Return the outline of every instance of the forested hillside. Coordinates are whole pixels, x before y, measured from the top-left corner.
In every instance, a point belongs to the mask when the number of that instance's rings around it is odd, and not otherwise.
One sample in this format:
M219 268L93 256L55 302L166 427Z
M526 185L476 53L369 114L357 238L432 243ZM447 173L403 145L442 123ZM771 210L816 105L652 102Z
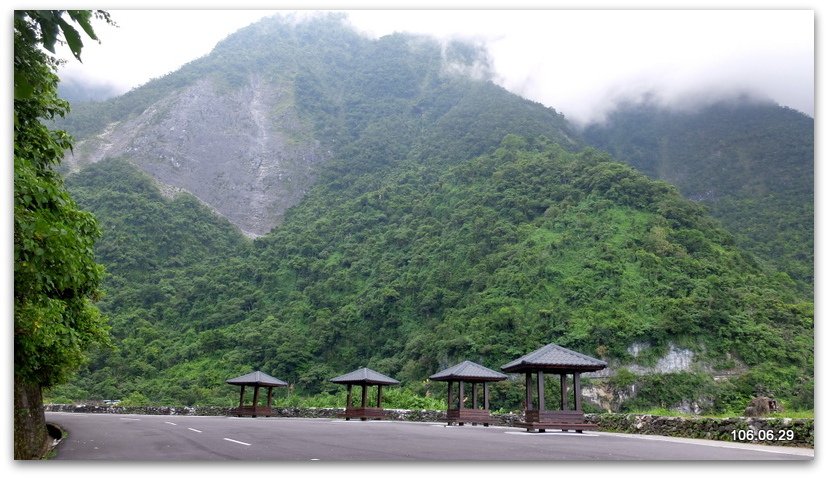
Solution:
M777 269L788 273L805 293L813 295L814 255L814 120L799 112L772 104L744 98L735 99L692 110L672 109L651 104L624 105L610 115L604 124L592 125L584 131L585 141L610 152L617 158L654 177L675 184L682 194L707 206L737 238L737 243Z
M161 276L147 274L124 280L132 268L121 269L102 245L102 261L114 264L111 283L118 292L105 299L101 308L112 317L119 350L103 353L65 395L125 397L136 391L157 403L230 403L235 392L222 385L223 379L249 368L261 368L295 384L300 394L332 390L327 378L362 365L386 371L417 388L430 373L459 360L470 359L497 366L543 342L551 341L622 364L653 362L673 343L694 351L700 366L678 378L686 380L707 376L707 394L718 397L717 407L737 406L759 386L771 388L779 396L807 405L807 383L813 372L812 305L798 300L791 284L766 274L732 244L731 237L666 183L656 182L591 150L574 154L541 140L532 142L510 135L496 151L434 174L412 161L399 165L378 190L323 188L291 212L283 226L245 250L242 239L203 210L202 234L179 242L179 256L192 258L212 249L213 257L204 262L182 260ZM143 211L170 211L170 218L123 215L111 227L122 230L133 220L146 226L177 223L174 204L156 194L150 202L139 190L150 185L147 178L101 184L93 178L113 165L101 164L74 177L71 184L81 203L103 217L112 202L104 198L128 190ZM752 368L724 392L709 379L709 371ZM163 256L153 237L165 237L163 230L145 237L138 248ZM646 344L649 354L633 359L627 350L632 343ZM122 254L131 249L123 243L116 252ZM340 199L333 207L329 193Z
M349 32L333 17L294 25L263 22L226 39L209 57L131 93L132 98L151 96L196 74L198 65L224 65L206 69L224 80L229 92L268 85L249 81L248 69L290 79L290 107L304 130L290 141L315 141L329 158L314 164L314 182L271 232L252 240L187 192L174 193L144 171L135 154L128 149L67 176L67 184L80 205L96 213L104 232L96 252L108 270L101 310L110 318L116 349L97 351L89 365L72 384L50 391L59 400L118 399L165 404L232 404L238 391L223 382L256 368L294 384L290 393L307 396L341 391L327 379L364 365L400 379L407 394L442 396L425 378L441 368L467 358L495 368L549 341L608 360L615 376L591 384L619 390L637 382L639 392L626 406L673 406L689 400L715 410L739 410L756 391L771 392L796 409L813 407L813 303L790 278L745 252L705 208L682 197L673 185L652 179L595 148L585 148L561 114L462 72L485 60L483 52L460 44L445 46L424 38L398 34L371 41ZM693 355L692 365L666 374L632 377L629 370L650 370L675 348ZM507 381L493 388L494 407L518 408L522 383ZM75 126L87 136L111 122ZM102 105L103 111L125 104L126 96ZM272 49L256 49L266 37Z

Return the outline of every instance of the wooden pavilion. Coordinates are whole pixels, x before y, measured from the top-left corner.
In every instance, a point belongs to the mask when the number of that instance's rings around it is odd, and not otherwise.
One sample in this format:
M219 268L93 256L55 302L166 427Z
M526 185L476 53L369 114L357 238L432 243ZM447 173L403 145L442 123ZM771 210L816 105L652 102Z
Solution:
M594 372L605 368L608 364L603 361L565 348L554 344L549 344L500 367L506 373L525 373L525 413L524 422L516 424L521 427L525 427L527 431L536 430L543 432L547 429L574 430L579 433L586 429L596 428L594 424L589 424L584 421L580 375L584 372ZM558 410L547 410L545 406L544 381L544 373L558 374L560 378L560 405ZM572 402L569 401L568 375L572 375ZM537 391L537 406L533 407L533 388ZM533 372L536 376L536 383L533 387L532 379Z
M270 376L260 371L256 371L238 377L226 380L227 384L241 386L240 394L239 407L230 410L230 415L241 416L272 416L272 389L275 387L284 387L289 385L285 382ZM246 405L244 400L245 392L247 386L254 386L254 391L253 396L252 405ZM263 387L267 389L267 405L262 407L259 403L259 389Z
M449 425L456 423L461 426L468 422L474 425L479 423L486 427L493 422L489 409L489 394L488 383L507 379L506 375L470 361L465 361L431 375L429 379L439 381L446 381L448 385L447 401L448 403L446 419ZM464 383L471 383L471 407L466 407ZM482 383L483 400L482 409L478 407L478 383ZM457 383L458 392L456 398L453 394L454 383Z
M367 368L361 368L329 380L334 383L343 384L347 386L347 394L345 412L341 416L348 420L352 418L358 418L363 421L369 419L381 419L385 418L385 414L382 408L382 385L399 385L399 381ZM361 405L357 407L352 405L352 389L353 385L361 385ZM375 407L370 407L368 403L368 386L376 385L378 387L376 405Z

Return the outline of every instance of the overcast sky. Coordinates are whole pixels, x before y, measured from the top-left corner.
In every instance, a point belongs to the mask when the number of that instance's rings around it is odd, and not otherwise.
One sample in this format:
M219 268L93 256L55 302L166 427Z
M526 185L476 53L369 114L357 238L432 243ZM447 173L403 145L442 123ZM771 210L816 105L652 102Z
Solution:
M550 10L380 11L350 10L348 19L359 30L374 37L398 31L424 33L443 38L465 38L484 44L490 53L498 83L520 95L553 107L576 122L598 120L617 99L639 98L644 92L654 92L657 99L671 104L686 98L716 98L725 93L745 92L770 98L778 103L814 116L814 12L810 10ZM119 28L101 24L98 28L101 44L88 42L83 51L83 64L70 60L60 74L103 84L110 83L123 92L176 69L187 62L209 53L216 43L238 29L278 11L230 10L117 10L111 7L110 11Z
M644 12L639 10L574 12L565 10L537 12L512 11L448 13L352 13L352 22L364 31L377 35L397 30L427 32L444 37L454 34L474 36L489 47L499 81L506 88L560 110L571 119L583 121L598 119L614 99L650 90L658 91L664 101L674 101L686 94L713 94L726 90L748 90L814 116L814 16L825 25L821 12L827 2L814 0L701 0L680 2L669 0L614 1L576 0L423 0L403 2L383 1L304 1L202 0L90 1L62 0L59 8L109 8L121 28L98 27L102 43L85 42L82 66L72 59L66 71L126 90L174 70L189 61L208 53L220 39L268 13L236 10L171 12L125 12L114 8L156 9L183 8L402 8L558 8L653 8L732 8L740 11ZM0 276L0 289L4 290L7 315L12 313L12 206L12 164L8 160L0 187L7 200L1 212L6 231L0 240L4 267ZM55 8L55 2L11 0L6 9ZM12 114L5 114L0 120L3 145L11 151ZM647 467L628 471L643 476L662 476L665 471L676 475L677 469ZM7 61L3 73L6 86L11 84L11 46L6 42L1 54ZM145 474L140 467L132 469L102 469L100 473ZM12 16L10 11L3 17L7 38L11 38ZM11 108L11 87L0 93L8 112ZM824 53L824 33L816 38L820 58ZM817 138L822 140L825 122L816 121ZM821 193L816 188L817 216L822 215ZM817 184L821 182L823 168L816 167ZM817 281L815 296L821 296L822 282ZM823 268L817 255L817 272ZM806 9L798 11L777 10L786 8ZM819 248L823 234L817 234Z

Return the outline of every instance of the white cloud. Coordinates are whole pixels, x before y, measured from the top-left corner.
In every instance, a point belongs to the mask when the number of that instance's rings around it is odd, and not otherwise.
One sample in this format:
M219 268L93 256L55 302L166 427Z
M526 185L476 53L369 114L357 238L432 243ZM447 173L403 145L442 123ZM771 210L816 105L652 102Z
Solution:
M636 98L653 91L665 103L673 103L684 97L743 92L769 97L780 103L814 115L814 19L812 11L748 10L731 11L711 10L621 10L607 11L585 10L546 10L542 11L441 12L428 21L423 12L412 12L382 21L382 12L355 12L351 20L363 30L378 35L398 30L422 32L444 37L463 35L483 41L489 48L499 83L508 89L562 111L570 118L581 122L598 119L619 99Z

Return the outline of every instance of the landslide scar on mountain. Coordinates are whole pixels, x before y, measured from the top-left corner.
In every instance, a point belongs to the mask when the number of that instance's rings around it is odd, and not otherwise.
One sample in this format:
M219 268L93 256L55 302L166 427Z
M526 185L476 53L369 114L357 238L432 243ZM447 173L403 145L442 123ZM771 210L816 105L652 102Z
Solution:
M247 236L261 236L279 224L285 211L300 200L314 180L313 166L327 157L307 126L300 120L293 105L292 85L289 81L267 80L253 74L246 86L229 89L209 78L198 80L152 104L136 117L108 125L100 134L81 141L65 162L73 169L111 157L125 157L157 180L164 187L189 191L203 202L238 226Z

